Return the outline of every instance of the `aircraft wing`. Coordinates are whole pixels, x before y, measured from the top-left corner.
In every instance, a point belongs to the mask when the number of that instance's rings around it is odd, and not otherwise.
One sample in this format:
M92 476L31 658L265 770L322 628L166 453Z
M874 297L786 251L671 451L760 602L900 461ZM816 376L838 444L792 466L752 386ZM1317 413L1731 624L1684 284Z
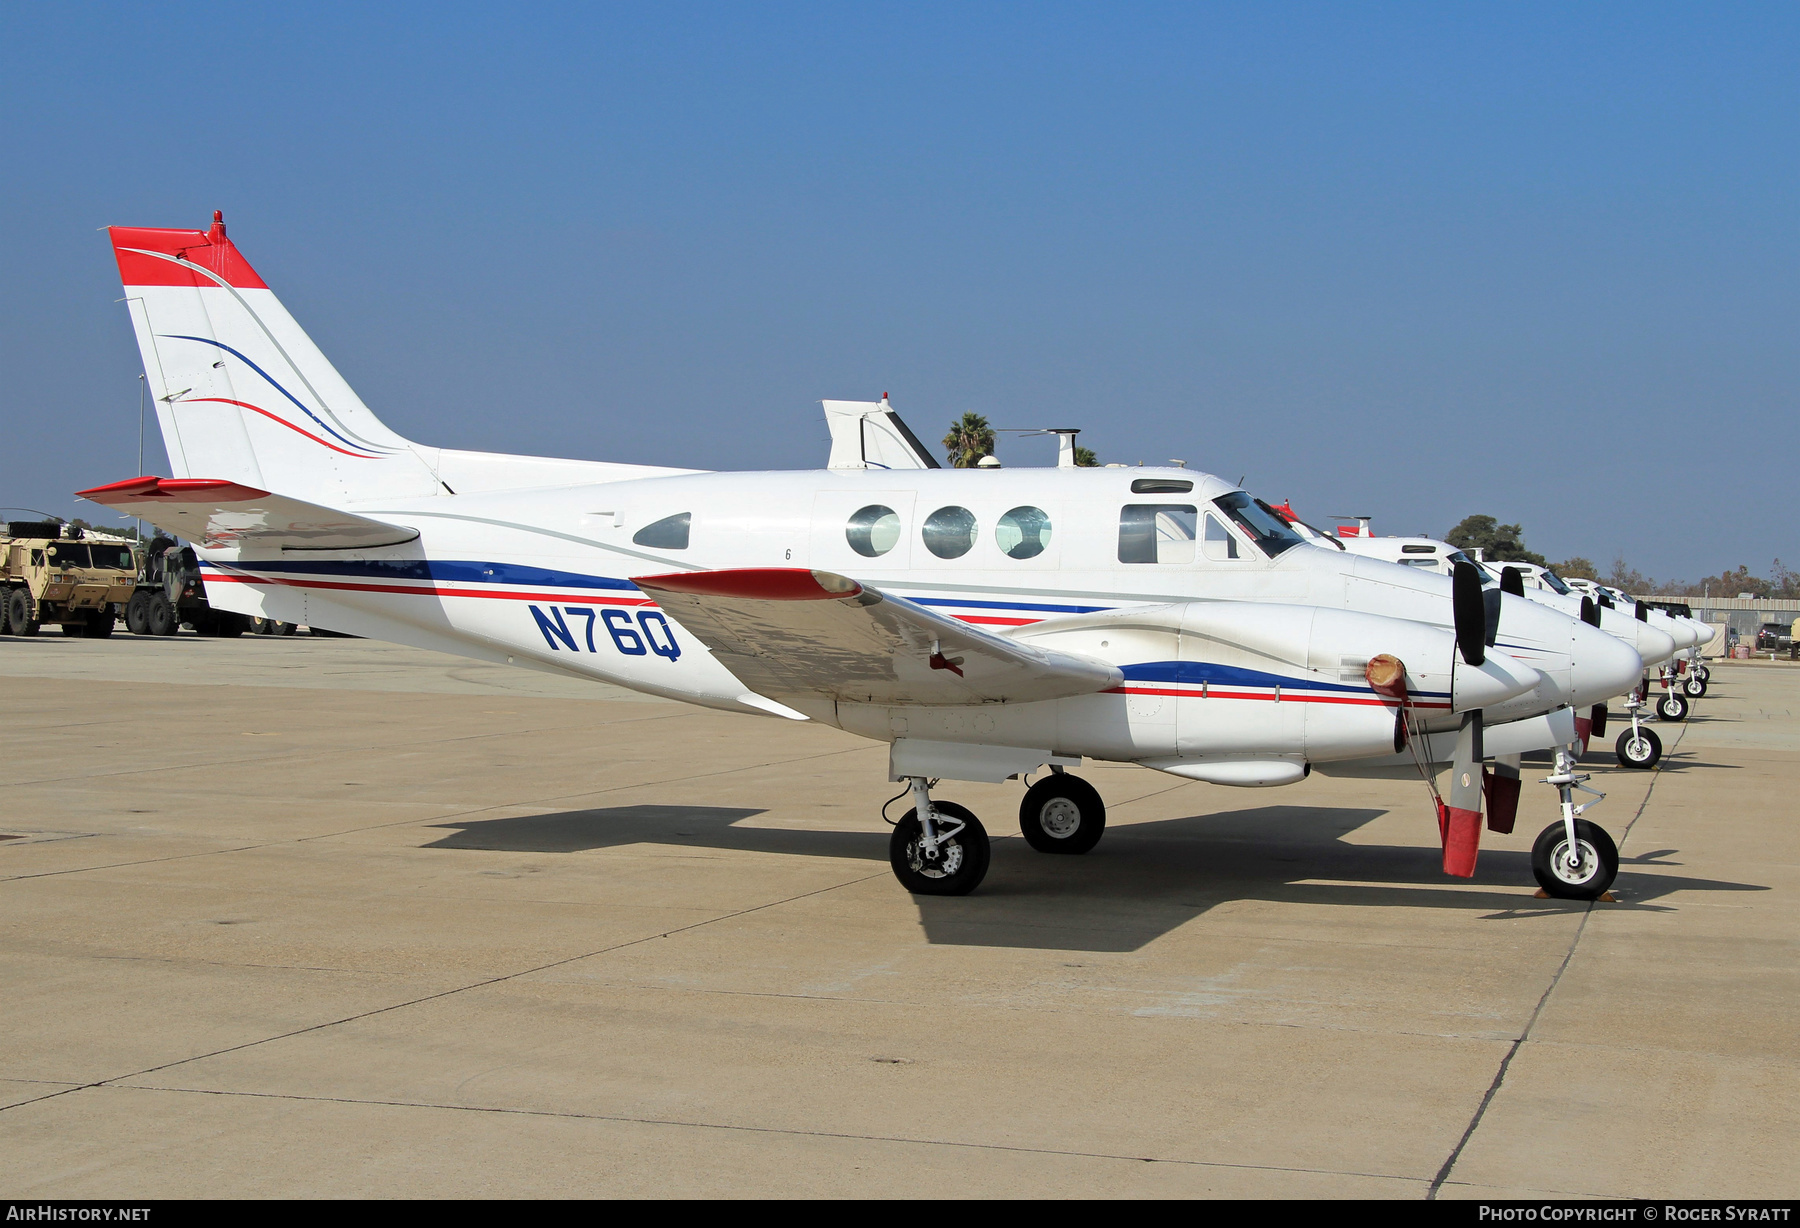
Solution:
M77 496L112 508L130 517L139 517L170 533L209 548L257 547L289 550L370 548L404 543L418 537L417 530L290 498L222 479L179 479L145 476L77 492Z
M988 702L1025 702L1100 692L1122 684L1122 672L1103 661L1007 640L831 572L775 567L635 577L633 582L703 643L748 687L766 697L805 695L854 702L903 705L964 705Z

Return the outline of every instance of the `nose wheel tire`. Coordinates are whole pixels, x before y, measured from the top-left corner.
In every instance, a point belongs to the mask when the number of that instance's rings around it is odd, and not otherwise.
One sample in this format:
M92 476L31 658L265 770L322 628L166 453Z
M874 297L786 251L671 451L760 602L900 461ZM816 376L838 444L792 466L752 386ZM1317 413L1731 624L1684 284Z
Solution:
M1656 713L1660 720L1675 722L1686 720L1690 708L1687 699L1679 693L1673 691L1660 697L1656 705Z
M1058 854L1085 854L1098 843L1105 830L1105 806L1097 791L1085 781L1077 777L1059 773L1048 776L1031 787L1022 800L1020 810L1020 827L1026 841L1038 852Z
M1683 691L1688 697L1696 699L1705 697L1708 688L1706 681L1698 676L1690 675L1683 684Z
M1543 830L1535 841L1531 858L1533 875L1547 894L1558 899L1593 900L1605 893L1615 881L1618 867L1618 852L1610 835L1596 824L1579 818L1575 823L1577 849L1570 850L1564 822L1554 822Z
M923 848L923 833L916 809L910 810L894 827L890 840L890 864L899 883L915 895L952 896L969 894L981 883L990 865L990 842L984 828L971 812L955 803L932 802L941 824L946 820L960 821L964 826L951 837L940 841L932 857Z
M1700 665L1694 670L1695 675L1704 683L1710 683L1710 668L1704 665Z
M1646 770L1654 768L1660 760L1663 749L1659 736L1651 729L1641 727L1636 730L1628 728L1621 733L1615 744L1616 753L1620 766Z

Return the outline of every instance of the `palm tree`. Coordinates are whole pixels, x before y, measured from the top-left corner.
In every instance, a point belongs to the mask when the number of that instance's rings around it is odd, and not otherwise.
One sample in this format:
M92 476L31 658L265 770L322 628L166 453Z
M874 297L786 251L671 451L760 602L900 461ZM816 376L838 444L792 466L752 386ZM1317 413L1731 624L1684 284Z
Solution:
M965 468L975 467L980 460L993 452L995 445L995 433L984 416L968 411L952 427L942 442L947 451L947 457L952 467Z
M1099 467L1100 463L1096 454L1093 450L1076 444L1074 448L1074 462L1077 467Z

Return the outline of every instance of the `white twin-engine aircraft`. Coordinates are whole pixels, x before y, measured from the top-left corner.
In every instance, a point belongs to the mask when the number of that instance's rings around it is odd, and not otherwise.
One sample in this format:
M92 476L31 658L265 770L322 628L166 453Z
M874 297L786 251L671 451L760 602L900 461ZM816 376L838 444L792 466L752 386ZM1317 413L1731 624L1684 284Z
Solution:
M210 231L116 228L110 231L174 478L137 477L80 494L195 542L205 564L209 601L226 609L617 684L717 709L826 723L891 745L890 778L908 783L914 804L889 843L894 874L913 893L962 895L978 886L989 864L989 839L974 814L929 794L939 778L996 782L1051 769L1025 792L1019 822L1040 852L1086 853L1103 834L1106 810L1094 788L1065 770L1088 758L1136 763L1192 779L1241 786L1285 785L1320 770L1379 774L1451 764L1451 794L1436 801L1446 872L1473 874L1486 791L1490 829L1512 830L1522 752L1554 748L1563 815L1538 838L1533 873L1550 894L1598 897L1617 873L1614 843L1572 800L1587 708L1630 689L1644 665L1632 647L1566 613L1482 585L1471 567L1446 577L1309 544L1265 504L1213 476L1182 469L1073 468L1069 436L1057 469L940 470L885 403L827 402L834 452L825 471L720 473L458 451L417 445L388 429L357 397L233 246L217 213Z

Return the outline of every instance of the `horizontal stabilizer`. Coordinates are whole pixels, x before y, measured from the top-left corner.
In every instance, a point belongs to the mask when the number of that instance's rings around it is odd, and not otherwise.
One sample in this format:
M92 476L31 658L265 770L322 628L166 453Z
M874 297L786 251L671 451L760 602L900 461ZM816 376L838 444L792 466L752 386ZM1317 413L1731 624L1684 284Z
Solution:
M292 550L360 549L401 544L417 538L417 529L390 524L221 479L167 478L144 476L77 492L78 496L151 523L169 533L212 549L250 548Z
M1122 684L1122 672L1101 660L1010 641L829 572L790 568L742 569L636 577L633 582L702 642L751 690L762 695L824 697L847 702L905 705L963 705L987 702L1027 702L1100 692Z

